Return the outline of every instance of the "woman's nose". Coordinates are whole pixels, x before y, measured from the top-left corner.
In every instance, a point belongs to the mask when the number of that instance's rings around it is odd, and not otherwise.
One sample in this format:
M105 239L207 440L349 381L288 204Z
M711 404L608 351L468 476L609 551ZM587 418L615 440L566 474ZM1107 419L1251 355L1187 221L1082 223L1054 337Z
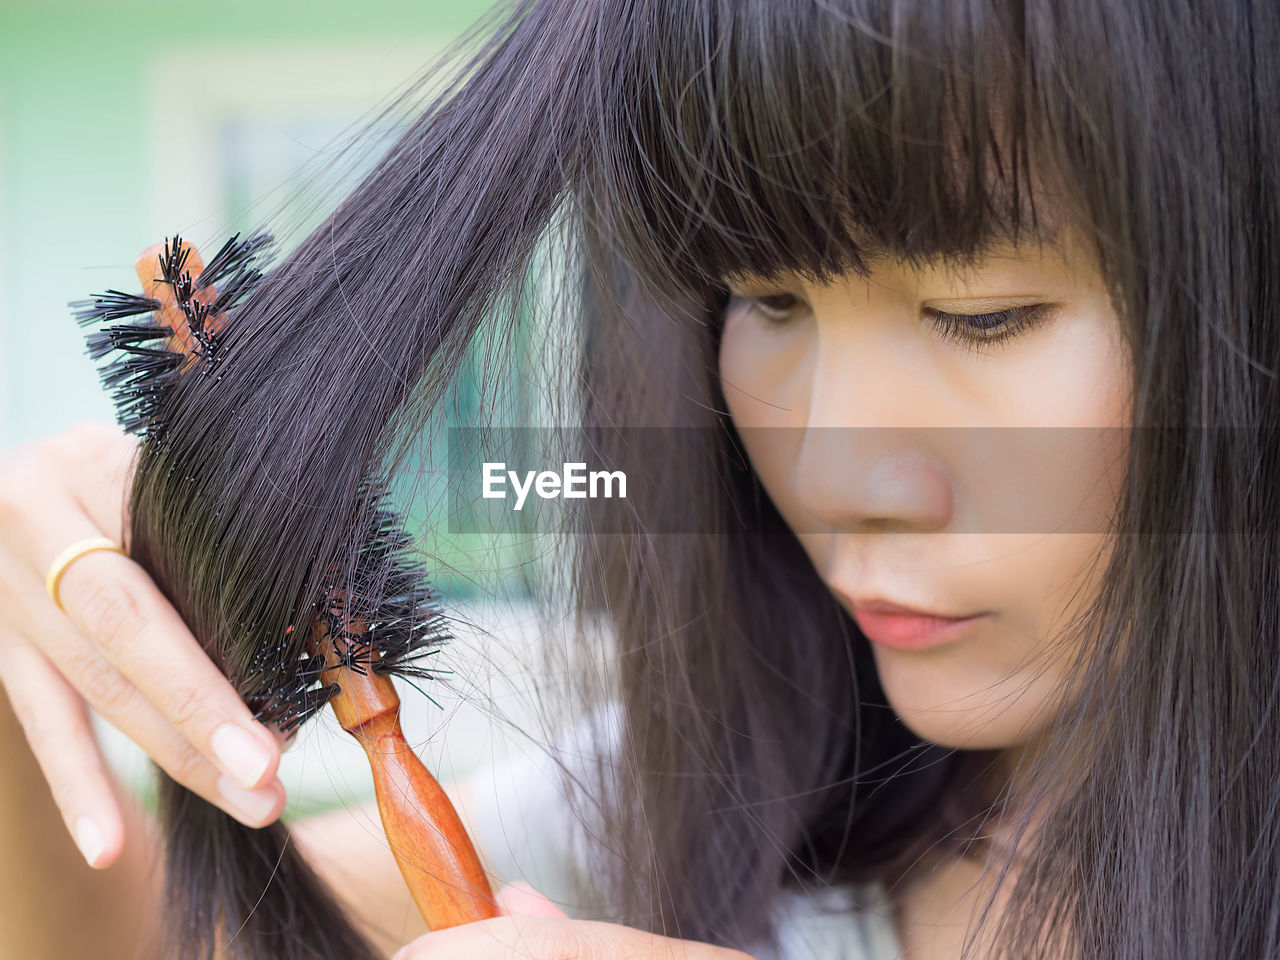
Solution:
M807 427L792 477L794 495L809 515L815 518L825 531L864 532L935 532L948 528L954 513L953 486L946 469L912 434L930 434L930 429L859 427Z
M891 359L850 347L820 351L815 364L804 433L791 478L794 496L824 529L852 532L923 532L944 530L953 520L955 497L953 479L936 453L939 428L930 425L938 416L909 370L895 369Z

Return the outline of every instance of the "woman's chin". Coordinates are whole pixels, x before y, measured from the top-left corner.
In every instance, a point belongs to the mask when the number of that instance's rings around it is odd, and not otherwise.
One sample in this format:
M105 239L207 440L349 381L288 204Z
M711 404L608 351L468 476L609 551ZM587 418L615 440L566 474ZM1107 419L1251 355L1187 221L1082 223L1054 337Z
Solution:
M889 704L904 724L918 737L942 746L970 750L1004 749L1022 744L1033 738L1042 726L1046 699L1055 700L1053 692L1045 689L1046 676L965 677L959 669L942 674L933 669L913 669L911 661L886 663L894 658L881 658L880 668L881 684Z
M995 750L1008 748L1019 742L1012 726L1006 731L1003 723L984 721L987 713L981 710L957 710L942 708L904 708L892 703L891 697L891 704L899 718L917 737L944 747L966 750Z

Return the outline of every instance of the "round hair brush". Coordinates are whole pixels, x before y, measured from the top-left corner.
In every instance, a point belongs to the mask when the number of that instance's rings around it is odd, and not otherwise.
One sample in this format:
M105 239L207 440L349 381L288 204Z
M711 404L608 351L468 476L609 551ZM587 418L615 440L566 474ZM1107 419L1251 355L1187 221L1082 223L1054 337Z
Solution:
M405 740L399 721L400 702L390 676L425 679L435 676L423 663L447 638L438 595L406 560L410 539L395 513L381 505L386 490L380 481L369 477L364 484L372 508L352 525L361 539L347 580L332 568L332 585L321 596L299 599L296 618L280 638L260 644L248 675L236 683L258 719L289 732L329 703L343 728L360 742L370 762L382 822L393 854L428 928L435 930L498 915L495 900L475 850L446 794ZM259 233L243 240L234 237L205 265L195 248L178 237L144 251L135 264L143 292L139 295L112 290L72 305L81 325L109 323L88 336L89 354L96 360L112 355L102 369L102 382L113 394L120 424L143 439L143 443L159 450L166 442L165 405L179 382L190 376L218 376L225 352L222 333L230 310L244 299L263 275L258 266L271 238Z

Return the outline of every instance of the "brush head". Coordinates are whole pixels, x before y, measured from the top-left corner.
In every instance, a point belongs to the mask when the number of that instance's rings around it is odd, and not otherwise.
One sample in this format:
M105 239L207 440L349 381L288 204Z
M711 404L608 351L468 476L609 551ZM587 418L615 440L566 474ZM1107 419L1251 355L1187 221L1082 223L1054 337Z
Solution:
M162 442L164 429L163 406L177 377L199 365L202 376L215 375L220 358L220 332L227 311L241 302L264 276L260 265L271 255L272 237L260 232L243 239L236 233L205 266L194 247L177 236L142 253L134 266L143 288L142 293L127 293L115 289L69 304L79 325L100 327L86 336L89 356L100 363L102 385L112 394L120 426L150 442ZM115 321L139 318L126 324Z
M424 570L411 562L412 540L396 512L386 506L390 487L385 477L367 476L360 485L358 514L344 520L350 529L352 549L341 566L327 565L329 585L316 597L298 597L290 627L256 644L248 661L233 665L210 650L259 720L289 732L315 714L341 691L334 667L414 680L434 678L448 671L427 668L428 661L450 637L437 591L429 584ZM139 438L149 454L163 453L179 383L192 376L219 378L224 364L235 361L225 335L230 312L247 300L264 277L274 242L262 232L230 238L206 264L194 247L177 236L145 250L134 265L143 291L135 294L112 290L69 304L79 325L94 328L87 336L87 353L99 366L101 381L114 400L120 425ZM309 639L318 627L332 640L321 654Z
M252 671L262 691L257 717L287 732L299 726L342 692L342 675L358 677L367 674L399 676L421 691L415 681L435 679L449 672L428 665L450 636L438 593L427 581L425 571L407 562L412 543L396 512L376 505L386 494L369 486L366 497L373 505L358 541L360 546L354 557L355 568L348 576L333 574L321 597L300 609L302 614L276 646L264 645L256 653ZM314 637L323 636L327 642L318 646Z

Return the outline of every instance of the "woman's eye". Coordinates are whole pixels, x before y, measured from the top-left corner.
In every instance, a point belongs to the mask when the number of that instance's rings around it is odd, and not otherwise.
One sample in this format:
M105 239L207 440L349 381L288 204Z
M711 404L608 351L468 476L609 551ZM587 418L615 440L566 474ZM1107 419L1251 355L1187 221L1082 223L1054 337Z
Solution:
M944 339L962 343L974 349L1011 339L1037 325L1049 315L1052 304L1039 303L1016 306L993 312L969 314L944 312L927 306L922 311L937 331ZM794 294L781 292L754 296L734 295L730 299L745 305L765 320L768 325L779 327L787 325L804 306L804 301Z
M926 307L924 312L940 335L947 339L960 342L973 347L992 344L1011 339L1040 323L1047 317L1052 305L1045 303L1012 307L992 313L970 314L948 313Z
M740 298L754 309L771 324L782 324L789 320L801 303L800 299L791 293L779 293L761 296L744 297Z

